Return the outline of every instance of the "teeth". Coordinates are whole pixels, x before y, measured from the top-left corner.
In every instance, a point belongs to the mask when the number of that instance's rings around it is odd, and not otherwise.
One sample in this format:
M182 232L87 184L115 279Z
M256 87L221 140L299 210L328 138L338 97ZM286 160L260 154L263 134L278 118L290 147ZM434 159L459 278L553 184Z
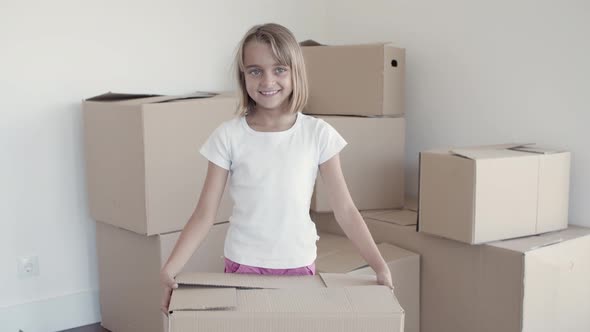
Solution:
M268 96L273 95L279 92L277 91L279 90L274 90L276 91L260 91L261 94L265 96Z

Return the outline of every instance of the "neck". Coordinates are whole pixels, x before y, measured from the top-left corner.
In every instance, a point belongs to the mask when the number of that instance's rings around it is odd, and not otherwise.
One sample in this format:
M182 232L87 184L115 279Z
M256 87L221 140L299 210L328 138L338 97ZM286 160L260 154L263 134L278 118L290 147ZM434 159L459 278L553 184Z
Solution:
M297 113L290 112L287 110L282 109L276 110L261 109L255 108L251 113L247 115L246 120L250 126L257 130L264 131L280 131L288 129L294 125L297 117Z

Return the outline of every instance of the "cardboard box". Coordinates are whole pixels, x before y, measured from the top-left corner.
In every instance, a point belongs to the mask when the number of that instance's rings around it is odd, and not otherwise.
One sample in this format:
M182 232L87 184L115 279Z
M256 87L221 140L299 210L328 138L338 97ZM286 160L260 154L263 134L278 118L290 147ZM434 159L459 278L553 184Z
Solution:
M417 214L413 211L404 209L394 209L390 210L372 210L360 211L361 215L369 227L369 221L379 221L390 225L394 233L399 235L403 238L410 237L413 242L412 234L406 233L416 233ZM335 235L346 236L337 222L333 213L321 213L310 211L310 218L315 222L317 231ZM385 242L395 244L395 242L391 242L390 232L388 227L385 238L379 234L372 234L374 239L378 243ZM318 245L318 252L321 248ZM323 243L320 240L318 244Z
M420 274L420 260L419 255L409 251L387 243L381 243L377 245L391 272L395 294L405 312L405 332L420 332L419 322ZM374 271L360 255L350 240L346 237L325 233L320 233L320 239L318 243L318 256L316 260L316 271L320 273L346 273L352 275L375 275Z
M472 244L525 236L567 228L569 189L570 153L537 148L526 145L505 145L428 151L420 153L419 231Z
M92 218L145 235L150 235L182 230L196 206L206 175L208 161L199 154L199 149L216 127L233 116L237 105L237 99L229 94L223 94L211 97L207 94L183 97L115 94L110 93L86 100L83 104L87 187L90 213ZM228 221L231 213L232 203L227 192L222 199L216 221Z
M376 332L389 331L396 332L404 330L404 312L388 287L376 285L374 277L364 276L351 276L339 274L326 274L311 276L272 276L229 274L192 274L180 275L177 280L181 286L173 292L169 316L170 332L214 331L219 332L247 331L286 332L315 331L335 332L356 331Z
M365 221L376 242L385 241L419 254L421 263L420 270L421 282L420 297L420 324L422 332L457 332L490 331L517 332L526 331L590 331L590 317L587 310L590 306L590 285L587 281L590 274L590 229L572 226L565 230L511 240L500 241L482 245L471 245L414 231L416 226L403 226L395 223L400 214L394 213L388 222L365 217ZM319 229L342 232L332 217L327 213L315 220Z
M102 320L101 325L111 331L124 332L128 331L157 332L167 331L167 322L160 310L160 306L162 291L160 287L159 275L161 268L168 258L181 232L150 236L145 236L97 221L96 238L98 262L100 304ZM223 248L225 236L229 223L215 224L206 238L185 266L182 271L224 272Z
M402 116L404 112L405 49L395 47L388 43L357 45L325 46L312 41L302 42L302 48L308 76L310 96L307 106L304 112L309 114L375 116L387 115L392 116Z
M348 188L355 204L359 210L401 208L404 204L405 120L402 118L375 118L328 116L319 116L334 127L345 139L349 143L340 154L341 164ZM310 209L317 212L328 212L332 210L329 204L328 194L319 173Z

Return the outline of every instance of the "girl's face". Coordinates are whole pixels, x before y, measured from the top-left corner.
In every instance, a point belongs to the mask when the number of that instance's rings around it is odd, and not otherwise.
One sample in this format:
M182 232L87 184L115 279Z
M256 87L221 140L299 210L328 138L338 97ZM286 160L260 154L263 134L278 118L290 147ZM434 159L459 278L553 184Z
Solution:
M288 66L279 64L274 57L269 44L252 41L246 44L244 48L244 73L246 89L248 94L256 103L256 110L287 110L289 102L289 98L292 93L292 85L291 70Z

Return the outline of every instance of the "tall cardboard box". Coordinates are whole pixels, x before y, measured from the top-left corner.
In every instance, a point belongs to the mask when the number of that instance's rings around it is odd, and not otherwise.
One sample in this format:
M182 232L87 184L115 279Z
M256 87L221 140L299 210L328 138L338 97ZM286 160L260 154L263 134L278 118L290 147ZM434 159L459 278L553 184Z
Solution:
M331 125L344 137L348 144L340 153L341 165L350 193L357 208L361 210L401 208L404 204L404 171L405 137L405 118L379 118L332 116L318 116ZM328 212L332 210L329 204L328 195L320 175L318 177L312 198L311 209L317 212Z
M590 317L587 312L590 307L590 285L587 281L590 274L590 229L572 226L564 230L516 239L495 242L482 245L472 245L414 231L416 225L402 226L410 220L410 213L393 212L387 221L365 217L365 221L376 242L385 241L419 254L421 259L420 324L422 332L461 332L484 331L528 332L561 331L590 331ZM318 229L341 232L331 213L326 213L315 219ZM381 219L385 219L386 214L381 214Z
M209 136L223 121L231 119L236 109L237 98L229 94L216 95L200 94L189 96L157 96L117 94L110 93L85 100L83 104L87 187L90 213L92 218L145 235L151 235L181 230L193 212L205 179L208 161L199 154L199 149ZM227 221L231 213L232 201L226 192L221 203L216 221Z
M160 287L159 273L170 254L181 232L176 232L151 236L145 236L101 222L97 222L96 227L99 280L99 290L102 326L113 332L162 332L167 330L167 321L160 309L162 291ZM225 236L229 223L225 222L213 225L212 229L201 245L185 266L182 271L224 272L223 248Z
M557 150L540 149L533 146L508 144L508 145L425 151L420 154L419 207L419 231L467 243L474 244L519 237L567 228L569 191L570 153Z
M387 263L392 275L396 296L405 312L405 332L420 332L419 322L420 274L420 257L415 253L387 243L381 243L376 246ZM349 239L342 236L325 233L320 233L320 239L317 245L316 273L346 273L352 275L375 275L374 270L365 262Z
M334 332L381 332L385 331L400 332L404 330L404 312L388 287L376 285L375 277L334 274L324 274L312 276L270 276L231 274L211 274L195 273L182 275L177 278L180 287L173 292L170 307L170 332L183 332L204 331L227 332L239 331L250 332L290 332L311 331Z
M357 45L325 46L312 41L302 42L302 49L307 71L310 92L309 99L305 112L310 114L376 116L388 115L393 116L402 116L404 112L405 49L395 47L388 43Z

